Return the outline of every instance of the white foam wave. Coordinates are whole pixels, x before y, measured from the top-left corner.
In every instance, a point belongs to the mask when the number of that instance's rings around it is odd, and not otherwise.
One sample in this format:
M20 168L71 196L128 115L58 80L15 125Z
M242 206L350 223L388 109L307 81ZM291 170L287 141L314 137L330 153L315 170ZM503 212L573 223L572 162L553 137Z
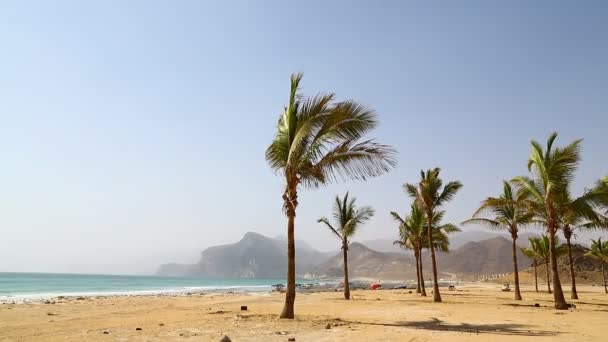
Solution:
M272 290L270 285L242 285L238 286L195 286L170 289L125 290L123 291L119 290L97 291L84 292L72 291L49 293L34 293L22 294L18 293L10 295L0 295L0 303L18 303L41 302L62 297L70 298L77 297L96 297L136 296L147 296L154 295L173 296L186 295L196 293L214 293L237 292L263 292Z

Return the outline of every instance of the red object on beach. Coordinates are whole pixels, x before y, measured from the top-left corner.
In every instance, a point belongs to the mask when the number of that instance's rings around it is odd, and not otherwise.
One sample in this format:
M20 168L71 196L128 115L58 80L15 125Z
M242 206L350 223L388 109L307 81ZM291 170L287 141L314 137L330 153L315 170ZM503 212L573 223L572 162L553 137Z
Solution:
M377 290L375 289L381 288L381 284L379 283L373 283L371 284L370 284L369 288L372 290Z

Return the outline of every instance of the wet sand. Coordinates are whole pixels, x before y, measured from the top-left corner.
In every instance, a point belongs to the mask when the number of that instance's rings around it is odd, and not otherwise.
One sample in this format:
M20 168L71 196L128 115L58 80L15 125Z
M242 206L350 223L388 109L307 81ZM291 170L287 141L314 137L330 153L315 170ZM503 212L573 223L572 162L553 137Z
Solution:
M340 292L301 293L296 296L296 320L278 320L284 298L282 294L201 294L173 297L164 296L110 297L55 300L55 304L0 304L0 341L218 341L226 334L234 341L287 341L290 336L299 341L548 341L605 341L608 318L608 297L600 287L581 286L579 292L580 300L570 301L576 304L576 309L558 312L552 308L552 295L534 292L532 287L524 286L523 301L513 301L513 292L501 292L498 284L468 284L450 292L446 289L442 294L445 303L433 303L431 297L423 298L407 290L353 291L353 300L345 301ZM248 311L240 311L240 305L248 305Z

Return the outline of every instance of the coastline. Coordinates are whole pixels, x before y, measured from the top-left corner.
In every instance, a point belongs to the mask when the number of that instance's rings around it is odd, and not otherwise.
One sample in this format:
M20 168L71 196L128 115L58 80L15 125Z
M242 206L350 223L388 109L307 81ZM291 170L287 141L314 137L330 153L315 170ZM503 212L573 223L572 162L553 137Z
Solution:
M74 299L97 298L162 296L167 297L175 297L218 293L231 294L248 294L282 292L273 290L273 284L285 284L285 279L264 279L265 284L257 285L242 284L238 285L177 286L170 288L166 287L139 289L121 289L90 291L86 291L79 289L68 291L18 293L13 293L9 295L3 294L0 290L0 304L32 304ZM298 280L297 293L332 292L341 292L342 278L323 278L321 279L306 279ZM351 279L351 289L366 290L371 283L380 282L383 286L383 290L390 289L415 289L415 281L383 280L368 278ZM236 283L249 281L251 279L224 279L220 280L187 278L183 280L194 281L228 283L232 282ZM443 288L453 284L460 284L464 282L450 281L441 281L439 286ZM80 276L91 276L101 277L105 275L76 275ZM427 287L431 287L432 283L427 281ZM114 277L133 277L131 276L110 276ZM182 280L182 278L167 278L172 279Z
M445 303L433 303L431 297L422 298L409 290L354 290L350 301L344 300L341 292L303 292L297 294L296 306L297 316L295 320L282 320L278 318L285 294L264 292L252 293L219 292L176 295L107 296L63 298L52 303L0 304L0 341L50 341L168 340L217 341L226 334L234 341L283 341L295 336L297 341L333 341L337 340L368 341L381 336L384 341L488 341L527 341L533 337L535 341L568 341L575 340L602 341L608 302L608 298L599 287L581 286L579 293L581 300L573 301L577 308L557 313L553 308L552 296L546 293L535 293L530 286L523 286L524 301L513 301L513 293L501 292L498 284L471 283L458 286L456 291L441 291ZM249 307L245 312L239 308L243 305Z

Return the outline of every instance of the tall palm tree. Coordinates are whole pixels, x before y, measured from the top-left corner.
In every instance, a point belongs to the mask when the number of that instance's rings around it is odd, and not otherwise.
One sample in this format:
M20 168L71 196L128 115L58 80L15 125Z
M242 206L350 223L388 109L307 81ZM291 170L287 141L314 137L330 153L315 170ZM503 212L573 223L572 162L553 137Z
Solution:
M605 264L608 263L608 241L603 241L599 237L598 240L592 240L591 250L584 255L588 257L599 261L601 264L605 293L608 293L608 287L606 279L605 268Z
M414 251L417 268L417 293L421 293L422 296L426 296L426 291L424 281L422 251L423 248L429 248L427 229L427 221L425 215L417 205L414 203L411 207L411 212L404 220L395 212L391 212L392 217L399 223L399 231L400 239L393 242L401 247L410 249ZM445 212L441 211L433 214L433 242L435 250L443 252L449 252L449 239L447 235L452 233L461 231L458 227L451 223L445 224L441 224Z
M522 300L519 283L519 278L517 256L517 240L520 227L527 225L532 222L533 214L526 212L523 203L522 191L514 191L509 182L503 180L503 193L498 197L490 197L483 201L480 206L472 216L472 218L463 222L463 224L481 224L493 229L499 229L506 230L510 233L512 240L512 259L513 263L515 291L514 296L514 300ZM489 218L480 216L492 216Z
M528 168L534 177L519 176L512 181L528 200L526 202L529 211L535 214L535 219L544 222L550 243L550 262L554 287L554 305L556 309L565 310L569 307L564 297L558 271L555 243L560 221L559 204L565 198L564 194L568 193L571 182L580 159L580 146L581 140L577 140L564 147L553 147L554 142L557 137L557 133L552 133L548 139L545 150L536 140L531 140L532 150L528 162Z
M350 294L348 270L348 248L352 237L361 225L368 221L374 214L374 210L369 206L358 208L355 206L356 198L349 199L349 193L347 192L342 200L339 196L336 196L333 211L333 216L336 223L336 227L332 226L328 219L323 217L318 220L319 223L323 223L341 240L341 248L343 252L344 286L344 296L346 300L350 300Z
M538 287L538 280L537 269L538 263L541 258L540 253L540 246L539 248L540 238L538 237L531 237L527 240L529 240L529 247L521 249L524 254L533 261L534 272L535 282L535 288L536 292L539 292Z
M271 167L285 178L285 189L283 193L283 208L288 220L287 229L288 248L287 259L287 287L285 303L280 318L294 318L295 286L295 219L298 202L298 191L300 187L315 188L338 179L348 180L353 179L363 180L384 174L396 165L396 151L388 146L376 143L372 140L361 140L378 125L374 111L353 101L334 102L334 94L321 94L305 99L297 92L302 77L300 73L292 74L289 101L279 118L276 135L266 151L266 159Z
M421 179L417 185L406 183L404 189L420 208L424 212L426 217L428 242L429 246L434 246L433 235L433 217L437 211L437 209L452 199L463 185L458 181L449 182L443 187L443 182L440 177L440 168L429 169L425 172L421 170ZM442 302L439 290L439 286L437 280L437 270L435 252L435 248L430 248L432 264L434 293L434 302Z

